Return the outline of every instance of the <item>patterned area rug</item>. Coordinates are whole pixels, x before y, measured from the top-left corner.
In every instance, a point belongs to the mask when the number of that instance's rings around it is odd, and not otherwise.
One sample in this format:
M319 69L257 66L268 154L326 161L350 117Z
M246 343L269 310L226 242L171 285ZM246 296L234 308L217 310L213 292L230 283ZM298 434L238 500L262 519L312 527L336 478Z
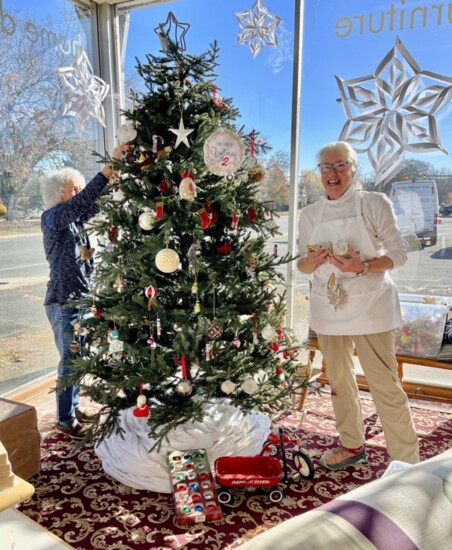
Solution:
M34 496L19 507L22 512L61 538L75 549L84 550L104 549L113 550L183 550L187 549L218 550L233 550L263 531L283 521L319 506L355 488L381 476L389 464L380 423L369 395L362 393L362 406L365 422L369 462L338 472L327 472L317 462L324 449L334 445L337 440L329 393L323 389L321 394L311 393L305 402L303 423L298 432L303 447L308 451L315 467L315 476L312 480L292 479L284 491L283 501L272 503L264 489L234 489L234 499L231 504L223 505L223 520L180 527L175 520L172 496L129 488L104 473L91 445L80 449L53 430L54 418L52 411L53 403L38 410L42 435L42 472L29 481L37 488ZM425 460L452 447L452 406L416 400L411 402L413 418L420 438L421 459ZM288 411L280 415L277 424L287 428L299 426L301 414L297 411ZM288 473L294 473L290 459Z

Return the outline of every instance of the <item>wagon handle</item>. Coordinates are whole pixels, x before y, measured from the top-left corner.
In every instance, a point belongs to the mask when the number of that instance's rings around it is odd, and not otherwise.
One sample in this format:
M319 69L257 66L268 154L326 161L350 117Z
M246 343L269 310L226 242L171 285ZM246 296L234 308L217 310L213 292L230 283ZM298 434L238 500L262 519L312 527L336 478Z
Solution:
M284 437L283 428L279 427L278 431L279 431L280 446L281 450L283 465L284 476L283 476L282 480L285 484L289 484L288 473L285 446L284 441Z

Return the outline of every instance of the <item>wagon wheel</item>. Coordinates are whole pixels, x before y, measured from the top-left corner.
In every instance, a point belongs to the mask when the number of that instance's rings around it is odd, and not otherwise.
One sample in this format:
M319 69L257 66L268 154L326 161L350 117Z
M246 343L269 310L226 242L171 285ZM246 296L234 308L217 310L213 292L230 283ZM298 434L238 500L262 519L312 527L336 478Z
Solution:
M269 456L273 457L277 456L279 452L279 446L273 443L269 443L267 444L266 444L261 454L264 456Z
M309 455L305 450L301 449L295 451L293 457L294 466L299 473L302 478L307 479L312 479L315 473L313 464Z
M278 489L275 489L271 491L269 495L269 500L270 498L271 502L276 503L281 501L283 497L283 495L282 491Z
M223 504L227 504L231 502L232 498L232 496L230 492L226 490L220 490L218 493L218 498L219 502Z

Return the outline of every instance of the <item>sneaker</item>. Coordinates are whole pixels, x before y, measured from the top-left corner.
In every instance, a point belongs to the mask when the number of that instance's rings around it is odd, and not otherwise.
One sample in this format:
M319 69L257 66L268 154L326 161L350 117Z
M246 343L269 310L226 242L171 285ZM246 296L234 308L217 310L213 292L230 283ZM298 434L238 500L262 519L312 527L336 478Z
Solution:
M357 449L348 449L342 446L340 446L334 449L325 451L319 461L321 465L330 470L340 470L350 465L366 462L367 457L364 445Z
M64 426L57 423L56 426L56 431L57 431L65 435L74 440L83 440L85 436L86 429L76 420L75 420L70 423Z
M78 422L81 423L93 423L95 420L96 413L90 413L84 410L79 409L75 409L75 416Z

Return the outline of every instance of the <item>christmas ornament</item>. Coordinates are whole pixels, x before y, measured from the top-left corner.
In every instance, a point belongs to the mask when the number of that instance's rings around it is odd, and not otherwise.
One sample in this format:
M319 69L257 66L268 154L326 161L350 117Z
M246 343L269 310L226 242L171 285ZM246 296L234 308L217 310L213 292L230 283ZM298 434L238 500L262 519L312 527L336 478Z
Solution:
M228 395L234 392L237 386L237 385L230 380L225 380L221 385L221 389L224 393Z
M117 131L116 136L120 143L133 141L137 136L137 130L130 124L124 124L119 127Z
M367 152L368 158L376 174L375 185L380 186L391 179L399 170L404 151L420 153L439 151L447 154L447 150L442 146L438 128L437 114L450 107L451 78L426 70L422 70L397 36L395 45L380 62L374 74L345 80L336 76L342 103L347 120L341 132L339 140L350 141L357 150Z
M261 335L262 333L262 336L265 340L270 341L274 340L276 336L276 330L269 324L267 324L262 330Z
M75 339L71 342L69 350L73 353L77 353L81 350L79 342L74 338Z
M157 296L158 292L157 288L156 288L153 286L149 286L145 288L144 293L145 291L145 296L150 299L154 299Z
M205 357L206 361L211 361L212 357L212 344L210 343L206 343L205 348Z
M83 261L87 261L93 258L95 250L96 249L92 248L88 249L86 246L82 245L78 248L80 248L80 259Z
M269 349L275 352L275 353L279 351L279 344L277 342L273 342L269 347Z
M344 257L350 257L348 253L348 246L347 242L343 241L339 241L333 244L333 251L334 253Z
M115 226L110 226L107 231L109 241L113 244L115 244L118 240L118 228Z
M137 399L137 405L135 409L133 411L133 415L136 417L140 418L144 418L149 416L149 407L146 402L147 400L146 396L142 393L143 387L141 383L140 384L140 394Z
M183 396L187 396L191 394L193 390L193 387L191 381L187 379L187 375L186 356L184 355L180 361L181 365L181 372L182 378L176 386L176 392Z
M123 293L126 287L125 279L120 275L116 278L114 285L113 283L113 287L116 288L118 293Z
M252 222L255 218L256 220L257 215L256 211L254 207L248 209L248 222Z
M273 255L274 257L278 257L278 246L279 245L275 244L273 250Z
M248 378L248 379L244 381L241 387L242 390L249 395L251 395L255 393L258 389L258 385L256 381L252 378Z
M124 342L119 339L119 331L115 329L110 332L108 337L109 345L108 354L116 358L117 358L123 355L125 347Z
M140 215L138 221L140 228L147 231L152 229L153 228L156 215L155 211L151 210L152 209L147 209L142 213Z
M223 128L216 131L209 136L203 145L204 161L209 170L213 173L220 176L225 176L233 173L239 169L244 159L245 153L245 147L243 141L239 135L229 130Z
M206 229L212 222L211 218L210 217L205 208L206 207L204 207L199 210L198 209L198 214L201 220L201 223L202 229Z
M237 348L240 348L241 344L241 343L240 339L236 336L232 341L232 345Z
M215 340L219 338L222 334L223 332L223 328L216 322L211 322L207 330L207 335L211 340Z
M162 201L158 201L157 203L156 201L154 222L156 222L160 221L163 217L164 206Z
M342 285L340 283L336 284L335 276L333 272L328 280L327 287L327 294L329 301L329 303L333 305L335 312L342 305L347 301L348 296Z
M171 180L169 181L166 179L164 179L159 183L158 188L161 193L166 193L171 192L174 184L173 183Z
M95 120L105 127L105 113L102 103L108 93L110 86L94 74L86 52L80 47L71 67L65 67L57 69L57 74L61 79L65 90L64 95L62 116L69 116L74 117L75 127L78 134L81 135L90 121Z
M212 86L213 96L213 102L215 106L221 109L228 109L228 105L224 104L222 99L220 95L218 94L217 89L215 85Z
M155 258L155 263L158 269L164 273L171 273L177 270L180 264L180 260L179 256L176 251L168 248L159 251Z
M185 129L183 121L181 117L179 124L179 128L177 129L171 128L168 130L177 136L176 144L175 142L174 148L177 148L180 144L182 142L188 147L190 147L190 144L188 140L188 135L189 135L195 130L191 129Z
M268 12L262 0L256 0L251 9L246 11L235 13L239 26L240 30L237 38L236 45L241 44L248 44L254 58L257 56L264 46L272 46L277 47L278 43L276 33L276 29L281 22L281 18L273 14Z
M119 202L124 200L125 196L124 192L118 187L115 187L113 191L113 200Z
M262 166L258 165L248 170L248 176L252 181L259 182L263 181L265 178L265 171Z
M152 144L153 142L152 151L155 154L159 153L158 152L158 146L159 142L161 144L165 143L162 137L157 135L153 135L152 138Z
M190 201L194 199L196 195L196 189L194 181L191 177L186 177L181 180L179 187L179 194L182 199L186 200L190 200Z
M175 44L179 45L179 47L183 52L186 49L185 36L190 27L190 24L181 22L177 20L174 14L170 11L165 22L158 25L154 30L159 38L163 52L168 50L168 38ZM171 32L172 37L169 36Z

